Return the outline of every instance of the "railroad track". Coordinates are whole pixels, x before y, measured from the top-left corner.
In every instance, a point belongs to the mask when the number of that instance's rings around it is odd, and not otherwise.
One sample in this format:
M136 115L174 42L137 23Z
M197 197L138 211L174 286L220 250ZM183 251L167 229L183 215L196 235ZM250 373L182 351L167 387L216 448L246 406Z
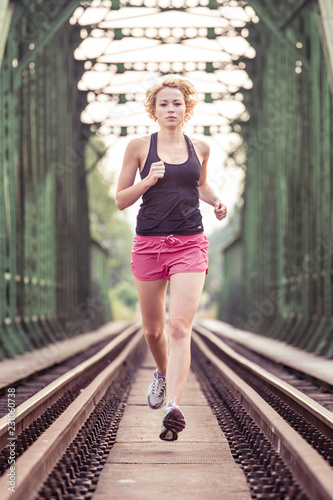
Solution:
M0 419L0 464L2 475L0 479L1 500L10 499L28 500L35 497L39 487L76 437L77 433L86 423L100 405L100 413L103 413L103 399L113 399L113 408L110 413L117 416L110 428L114 435L123 409L129 382L145 349L140 323L128 328L111 341L100 351L68 372L64 374L16 408L12 418L6 416ZM13 401L13 392L8 392L8 401ZM19 477L15 476L19 469Z
M129 325L115 327L111 333L104 338L92 344L88 344L85 349L73 353L61 354L53 360L50 358L49 362L43 367L30 374L28 369L27 374L6 385L2 380L0 383L0 419L7 414L8 408L8 390L15 389L15 407L19 406L58 378L79 365L84 361L90 358L95 354L102 350L106 345ZM57 350L56 346L53 345L54 349Z
M272 374L246 359L206 328L195 326L193 334L193 366L203 390L229 443L235 459L243 469L248 479L253 497L258 499L333 500L333 449L332 445L333 415L328 409ZM118 426L124 410L132 378L141 361L146 348L140 325L134 325L116 337L99 352L50 384L17 408L15 423L15 470L19 470L19 477L14 477L15 489L10 491L11 471L10 467L11 449L6 445L0 453L0 465L2 473L0 488L2 499L21 500L53 498L84 499L92 498L100 472L115 441ZM0 419L0 438L5 446L8 442L8 418Z
M309 498L316 500L333 500L333 413L297 388L242 356L224 342L211 331L197 324L194 329L193 340L197 352L194 356L194 367L206 378L207 396L215 413L219 420L219 393L224 390L218 387L220 383L239 401L250 417L290 469ZM251 461L251 446L260 447L260 443L249 436L244 442L247 451L244 463L245 469ZM264 489L262 498L279 498L271 483L268 488ZM245 427L251 427L252 423L247 420ZM244 453L238 453L241 463ZM214 382L218 390L212 389ZM292 498L303 498L295 494Z

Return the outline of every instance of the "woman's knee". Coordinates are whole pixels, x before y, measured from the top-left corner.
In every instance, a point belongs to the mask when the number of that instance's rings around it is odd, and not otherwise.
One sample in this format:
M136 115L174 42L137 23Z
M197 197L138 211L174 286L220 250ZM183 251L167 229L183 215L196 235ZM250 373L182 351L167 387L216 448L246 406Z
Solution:
M149 340L157 340L164 335L164 327L144 326L144 334L146 339Z
M185 339L190 335L191 331L191 326L186 323L182 318L173 318L175 319L170 319L169 323L170 337L175 340L180 340Z

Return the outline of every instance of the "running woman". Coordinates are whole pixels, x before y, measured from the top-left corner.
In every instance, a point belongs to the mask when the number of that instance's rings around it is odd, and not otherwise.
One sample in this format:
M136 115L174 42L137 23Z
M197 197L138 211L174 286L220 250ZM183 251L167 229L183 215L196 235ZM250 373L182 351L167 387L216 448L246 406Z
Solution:
M145 338L157 367L147 394L148 405L153 409L159 409L167 402L159 438L173 442L185 427L185 419L179 405L186 383L190 367L190 347L192 323L198 306L208 268L208 241L203 232L202 217L199 208L199 199L211 205L218 220L224 219L227 214L227 208L214 193L207 181L207 164L210 152L208 144L204 141L187 137L183 132L183 126L192 116L196 102L196 90L192 83L177 75L170 75L147 91L145 106L148 116L159 123L159 132L131 140L127 146L117 187L116 198L117 207L122 210L132 205L142 196L142 202L137 218L136 234L132 251L131 270L136 280ZM169 319L169 343L165 328L165 300L168 281L170 282ZM135 178L139 170L141 181L135 183Z

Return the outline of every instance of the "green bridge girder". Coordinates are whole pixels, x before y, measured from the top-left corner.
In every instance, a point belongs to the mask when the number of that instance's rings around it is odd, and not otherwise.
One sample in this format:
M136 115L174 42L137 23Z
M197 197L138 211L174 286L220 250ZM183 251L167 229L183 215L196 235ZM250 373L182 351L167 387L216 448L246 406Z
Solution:
M85 147L91 134L90 129L81 123L80 115L87 102L85 94L76 90L84 67L72 55L80 40L78 28L69 24L68 20L79 2L29 2L22 0L8 6L7 12L1 11L1 28L12 18L3 54L0 77L0 271L0 359L22 353L97 327L103 319L90 304L91 294L98 291L92 289L93 279L103 279L98 252L103 257L105 252L94 243L90 257L90 245L85 168ZM90 272L90 260L96 263L92 276ZM106 302L104 319L110 319Z
M261 333L329 357L333 357L332 288L332 184L333 155L332 146L333 128L331 70L332 45L327 47L327 38L322 28L324 14L316 2L273 2L277 9L272 9L272 2L249 1L263 19L250 30L250 41L258 53L247 69L254 85L245 101L251 118L242 130L247 157L242 230L224 252L226 272L221 311L221 317L243 328ZM228 297L228 289L233 291Z

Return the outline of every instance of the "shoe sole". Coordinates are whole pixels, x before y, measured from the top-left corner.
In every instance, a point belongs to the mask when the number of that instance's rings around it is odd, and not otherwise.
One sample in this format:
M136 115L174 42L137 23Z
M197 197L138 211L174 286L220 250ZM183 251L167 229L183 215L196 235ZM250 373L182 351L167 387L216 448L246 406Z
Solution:
M178 439L178 434L174 431L166 429L163 425L161 432L159 436L161 440L172 441L174 441Z
M165 417L163 421L163 426L162 430L160 434L160 439L165 440L172 441L177 440L179 432L183 431L186 425L184 416L179 408L173 408Z

